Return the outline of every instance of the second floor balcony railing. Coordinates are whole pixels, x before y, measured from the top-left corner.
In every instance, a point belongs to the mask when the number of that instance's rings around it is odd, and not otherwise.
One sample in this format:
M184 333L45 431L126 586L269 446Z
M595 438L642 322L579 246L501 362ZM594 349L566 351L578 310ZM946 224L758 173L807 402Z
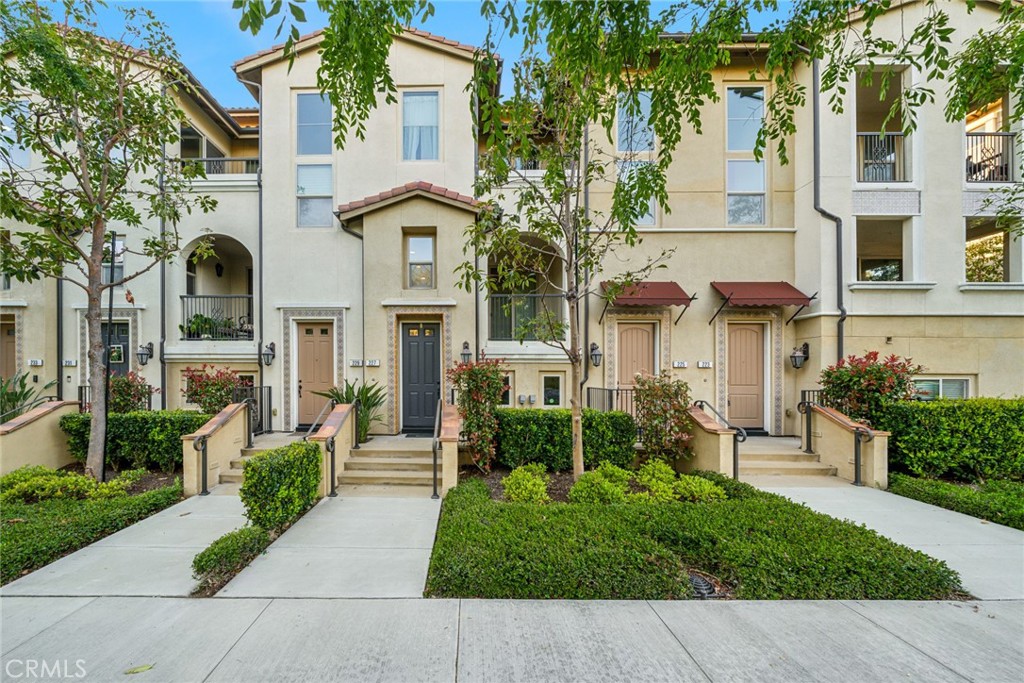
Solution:
M240 157L220 157L216 158L192 158L179 160L182 165L191 164L202 166L208 179L220 175L254 175L258 172L259 164L258 158Z
M978 133L970 132L966 134L966 182L991 183L1014 182L1016 133L1010 132Z
M182 307L182 322L179 326L182 340L253 340L253 297L249 295L182 295L181 299Z
M907 182L908 178L904 137L902 133L857 133L858 150L858 181L868 183Z
M492 294L489 298L489 340L536 340L545 336L545 328L548 323L561 323L564 319L562 306L564 299L561 295L531 294Z

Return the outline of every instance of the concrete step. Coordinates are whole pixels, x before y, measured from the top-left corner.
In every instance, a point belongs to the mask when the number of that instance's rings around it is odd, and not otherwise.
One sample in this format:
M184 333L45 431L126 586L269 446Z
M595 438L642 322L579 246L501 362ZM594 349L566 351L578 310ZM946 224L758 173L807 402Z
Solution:
M392 436L379 436L370 439L370 441L360 444L360 450L376 453L397 452L401 453L418 452L431 452L432 438L412 438Z
M433 478L431 472L415 471L347 470L338 477L338 485L362 484L379 485L424 486L432 486Z
M432 472L433 468L433 460L429 457L412 456L403 458L399 457L359 457L350 457L345 466L346 471L418 471Z
M246 461L251 459L252 455L243 454L240 458L231 460L230 463L231 469L242 470Z
M229 483L242 484L244 477L244 472L240 469L234 469L233 469L220 473L219 478L220 484Z
M808 454L801 452L790 452L792 451L769 453L771 452L744 453L741 445L740 455L741 463L752 462L818 462L818 455L814 454Z
M774 462L770 461L752 462L740 460L740 475L770 475L833 476L837 473L835 468L818 462Z
M252 456L270 449L268 448L261 448L259 447L247 448L244 447L240 449L240 453L242 457L252 457Z

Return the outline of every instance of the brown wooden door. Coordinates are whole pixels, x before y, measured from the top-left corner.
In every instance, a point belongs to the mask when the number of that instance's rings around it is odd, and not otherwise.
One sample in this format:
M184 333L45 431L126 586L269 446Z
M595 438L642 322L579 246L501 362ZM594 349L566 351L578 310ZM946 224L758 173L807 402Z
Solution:
M655 365L655 342L656 336L654 323L623 323L618 325L618 388L632 388L637 374L652 375L657 372Z
M728 324L728 420L739 427L760 429L764 429L764 326L759 324Z
M333 322L319 322L297 324L298 342L298 424L309 425L314 422L329 399L313 393L327 391L334 386L333 329Z
M17 370L16 365L16 344L15 327L13 323L2 323L0 326L0 377L9 378L13 376Z

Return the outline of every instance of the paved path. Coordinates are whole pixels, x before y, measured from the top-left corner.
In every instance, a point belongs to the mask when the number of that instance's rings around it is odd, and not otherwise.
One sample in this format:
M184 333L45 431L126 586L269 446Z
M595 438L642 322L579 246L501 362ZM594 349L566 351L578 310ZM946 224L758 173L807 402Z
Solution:
M217 597L360 598L422 598L440 507L440 500L409 498L337 497L324 499L272 544L267 553L259 557L218 593Z
M1017 681L1024 666L1024 603L1011 601L972 603L865 602L668 602L412 600L101 598L52 598L2 597L2 665L7 679L19 678L29 660L63 663L75 674L79 663L87 681L212 681L726 681ZM137 667L152 667L127 678L124 673Z
M86 547L0 588L0 596L188 596L195 586L191 566L194 556L225 533L245 525L246 521L242 505L237 495L215 495L221 493L219 486L208 496L190 498Z
M752 482L764 489L787 497L828 515L862 524L893 540L944 561L961 575L964 587L975 596L983 600L1024 599L1024 532L868 487L856 487L835 478L824 478L843 485L813 485L799 486L788 483L773 486L768 476Z

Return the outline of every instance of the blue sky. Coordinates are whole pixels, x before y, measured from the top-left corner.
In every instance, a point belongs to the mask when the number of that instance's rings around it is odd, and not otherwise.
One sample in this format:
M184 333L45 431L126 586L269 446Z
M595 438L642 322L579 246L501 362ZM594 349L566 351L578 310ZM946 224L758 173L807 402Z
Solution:
M235 79L231 66L236 60L282 41L274 38L278 21L271 21L257 37L238 28L239 11L232 8L230 0L145 0L141 2L108 0L109 7L100 11L100 29L109 37L117 37L122 15L116 10L118 5L135 5L150 8L167 27L185 64L223 105L228 107L255 106L255 101ZM486 33L486 23L479 17L479 0L434 0L435 14L421 28L467 44L476 45L481 43ZM314 0L309 0L306 4L307 23L299 28L303 34L321 28L325 21ZM498 50L503 56L513 57L519 53L519 44L502 44Z

